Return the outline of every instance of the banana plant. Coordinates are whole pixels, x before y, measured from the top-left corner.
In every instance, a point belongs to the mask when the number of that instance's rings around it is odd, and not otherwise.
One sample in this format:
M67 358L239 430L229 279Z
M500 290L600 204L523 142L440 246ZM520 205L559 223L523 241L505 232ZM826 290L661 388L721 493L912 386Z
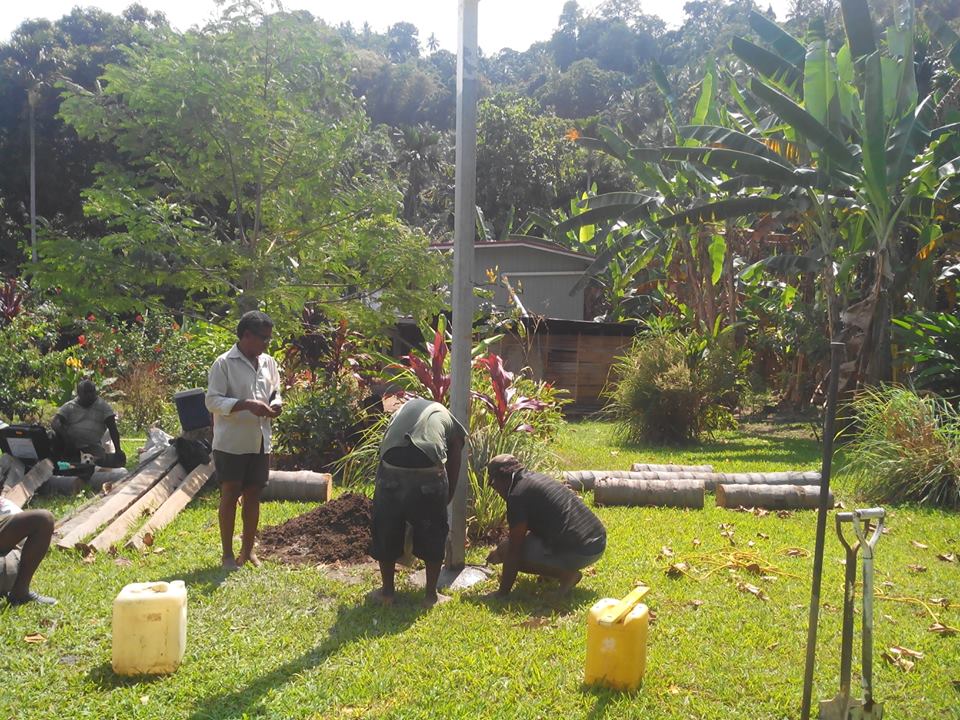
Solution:
M675 128L680 140L673 146L651 148L632 146L609 130L602 130L596 146L619 157L642 179L670 162L714 183L722 195L676 213L651 215L641 201L617 203L600 195L604 207L592 205L580 218L652 223L659 230L741 218L771 218L800 223L809 241L808 251L793 264L819 270L827 303L831 338L839 338L841 317L852 333L850 345L856 360L847 367L854 379L887 379L890 374L890 323L893 289L901 286L915 264L903 241L907 235L923 236L938 217L955 212L960 190L957 179L956 124L935 125L938 98L932 94L919 98L913 65L915 16L912 0L897 6L895 21L879 41L865 0L841 0L847 42L834 54L827 41L822 21L812 21L804 44L756 13L751 25L769 49L762 53L752 43L734 42L733 51L756 72L745 88L731 82L730 92L741 112L728 114L724 125L697 122ZM670 187L658 209L678 205ZM953 44L947 51L951 58L958 56Z

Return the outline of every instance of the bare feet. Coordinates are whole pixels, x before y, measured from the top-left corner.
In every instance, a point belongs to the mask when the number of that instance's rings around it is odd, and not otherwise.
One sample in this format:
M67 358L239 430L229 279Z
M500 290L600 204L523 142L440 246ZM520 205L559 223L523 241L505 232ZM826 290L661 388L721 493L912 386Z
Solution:
M261 560L252 552L248 554L241 553L238 557L236 562L239 567L247 563L254 567L261 567Z
M581 581L583 576L581 572L575 570L573 573L562 580L558 591L560 595L566 595Z
M385 607L393 606L394 602L394 595L384 595L382 588L377 588L372 590L365 595L366 600L372 602L376 602Z
M422 607L427 608L432 608L433 606L445 603L451 600L451 597L438 593L431 595L426 595L421 602Z
M230 556L223 556L221 562L222 568L229 570L235 570L239 568L238 562L234 557Z

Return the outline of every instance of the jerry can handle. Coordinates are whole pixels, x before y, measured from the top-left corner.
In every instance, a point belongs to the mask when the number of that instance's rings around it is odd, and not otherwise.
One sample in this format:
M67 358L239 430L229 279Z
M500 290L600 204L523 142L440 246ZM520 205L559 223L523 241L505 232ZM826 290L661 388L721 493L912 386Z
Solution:
M620 622L636 605L649 591L649 587L645 586L638 586L615 605L608 608L601 613L598 619L599 625L611 625Z

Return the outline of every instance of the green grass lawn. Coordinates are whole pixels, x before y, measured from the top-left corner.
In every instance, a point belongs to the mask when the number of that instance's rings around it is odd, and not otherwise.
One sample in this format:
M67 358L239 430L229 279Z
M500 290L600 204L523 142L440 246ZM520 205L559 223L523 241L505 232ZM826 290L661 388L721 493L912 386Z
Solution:
M375 718L797 718L800 706L812 558L788 555L787 548L814 549L815 512L759 515L716 508L711 496L704 511L606 507L597 511L609 529L608 553L566 601L553 597L548 586L521 579L509 603L488 602L482 595L495 587L493 580L431 611L420 611L414 590L401 591L398 607L386 610L364 604L363 594L377 583L370 568L353 584L313 568L291 568L270 563L225 576L219 571L215 493L194 502L158 539L153 553L101 557L87 565L74 554L52 551L37 576L36 588L62 599L56 608L0 609L1 718ZM929 632L935 616L946 625L960 627L960 564L938 560L937 554L960 553L960 514L894 507L877 553L877 587L887 596L914 600L879 600L876 605L875 693L891 718L960 718L960 637ZM556 451L567 469L628 468L633 461L711 463L719 470L817 469L819 450L806 427L749 427L694 448L673 450L611 446L608 424L585 422L567 426ZM133 680L116 677L110 668L111 602L128 581L186 579L189 595L188 646L183 666L172 676ZM647 677L640 691L626 695L581 686L587 610L598 598L623 595L638 581L653 587L647 601L656 616L650 634ZM836 693L842 596L842 551L830 524L826 549L815 700ZM880 659L882 650L898 645L924 653L909 673ZM276 524L311 507L302 503L266 503L261 524ZM849 479L839 476L834 487L848 508L854 505ZM669 564L683 561L691 567L691 574L674 579L664 574ZM42 504L59 513L80 500L43 498ZM737 588L745 582L762 589L767 601ZM753 559L766 568L760 576L746 568ZM23 638L38 632L47 640L29 644ZM950 608L932 605L929 599L947 597ZM470 548L470 559L483 558L482 548Z

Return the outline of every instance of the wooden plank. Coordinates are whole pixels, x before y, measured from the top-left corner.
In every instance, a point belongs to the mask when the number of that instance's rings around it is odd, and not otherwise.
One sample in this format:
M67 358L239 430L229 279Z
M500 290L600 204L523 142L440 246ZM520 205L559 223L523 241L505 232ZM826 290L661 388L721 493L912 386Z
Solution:
M102 552L107 550L122 539L129 531L145 514L149 515L165 501L179 485L186 474L182 466L178 461L160 481L131 505L88 544L84 544L83 548L84 552L95 551Z
M4 489L3 497L13 503L22 508L28 503L36 491L53 473L54 466L51 460L45 459L35 464L19 483L12 487Z
M0 457L0 479L2 479L4 497L8 490L10 490L22 481L25 471L25 467L22 461L12 455L5 454Z
M91 515L95 510L97 505L103 501L105 497L116 494L124 484L133 478L138 474L162 453L164 449L159 449L142 458L137 467L120 480L94 488L96 495L59 519L56 524L54 534L58 538L64 536L74 527Z
M193 498L205 484L215 468L212 462L205 465L200 465L190 473L173 493L156 511L153 515L131 538L125 545L129 548L141 549L146 545L152 544L154 534L161 529L168 525Z
M124 483L118 492L109 496L82 522L56 542L57 547L71 549L103 525L111 521L137 500L164 476L177 461L176 449L169 447L133 479Z

